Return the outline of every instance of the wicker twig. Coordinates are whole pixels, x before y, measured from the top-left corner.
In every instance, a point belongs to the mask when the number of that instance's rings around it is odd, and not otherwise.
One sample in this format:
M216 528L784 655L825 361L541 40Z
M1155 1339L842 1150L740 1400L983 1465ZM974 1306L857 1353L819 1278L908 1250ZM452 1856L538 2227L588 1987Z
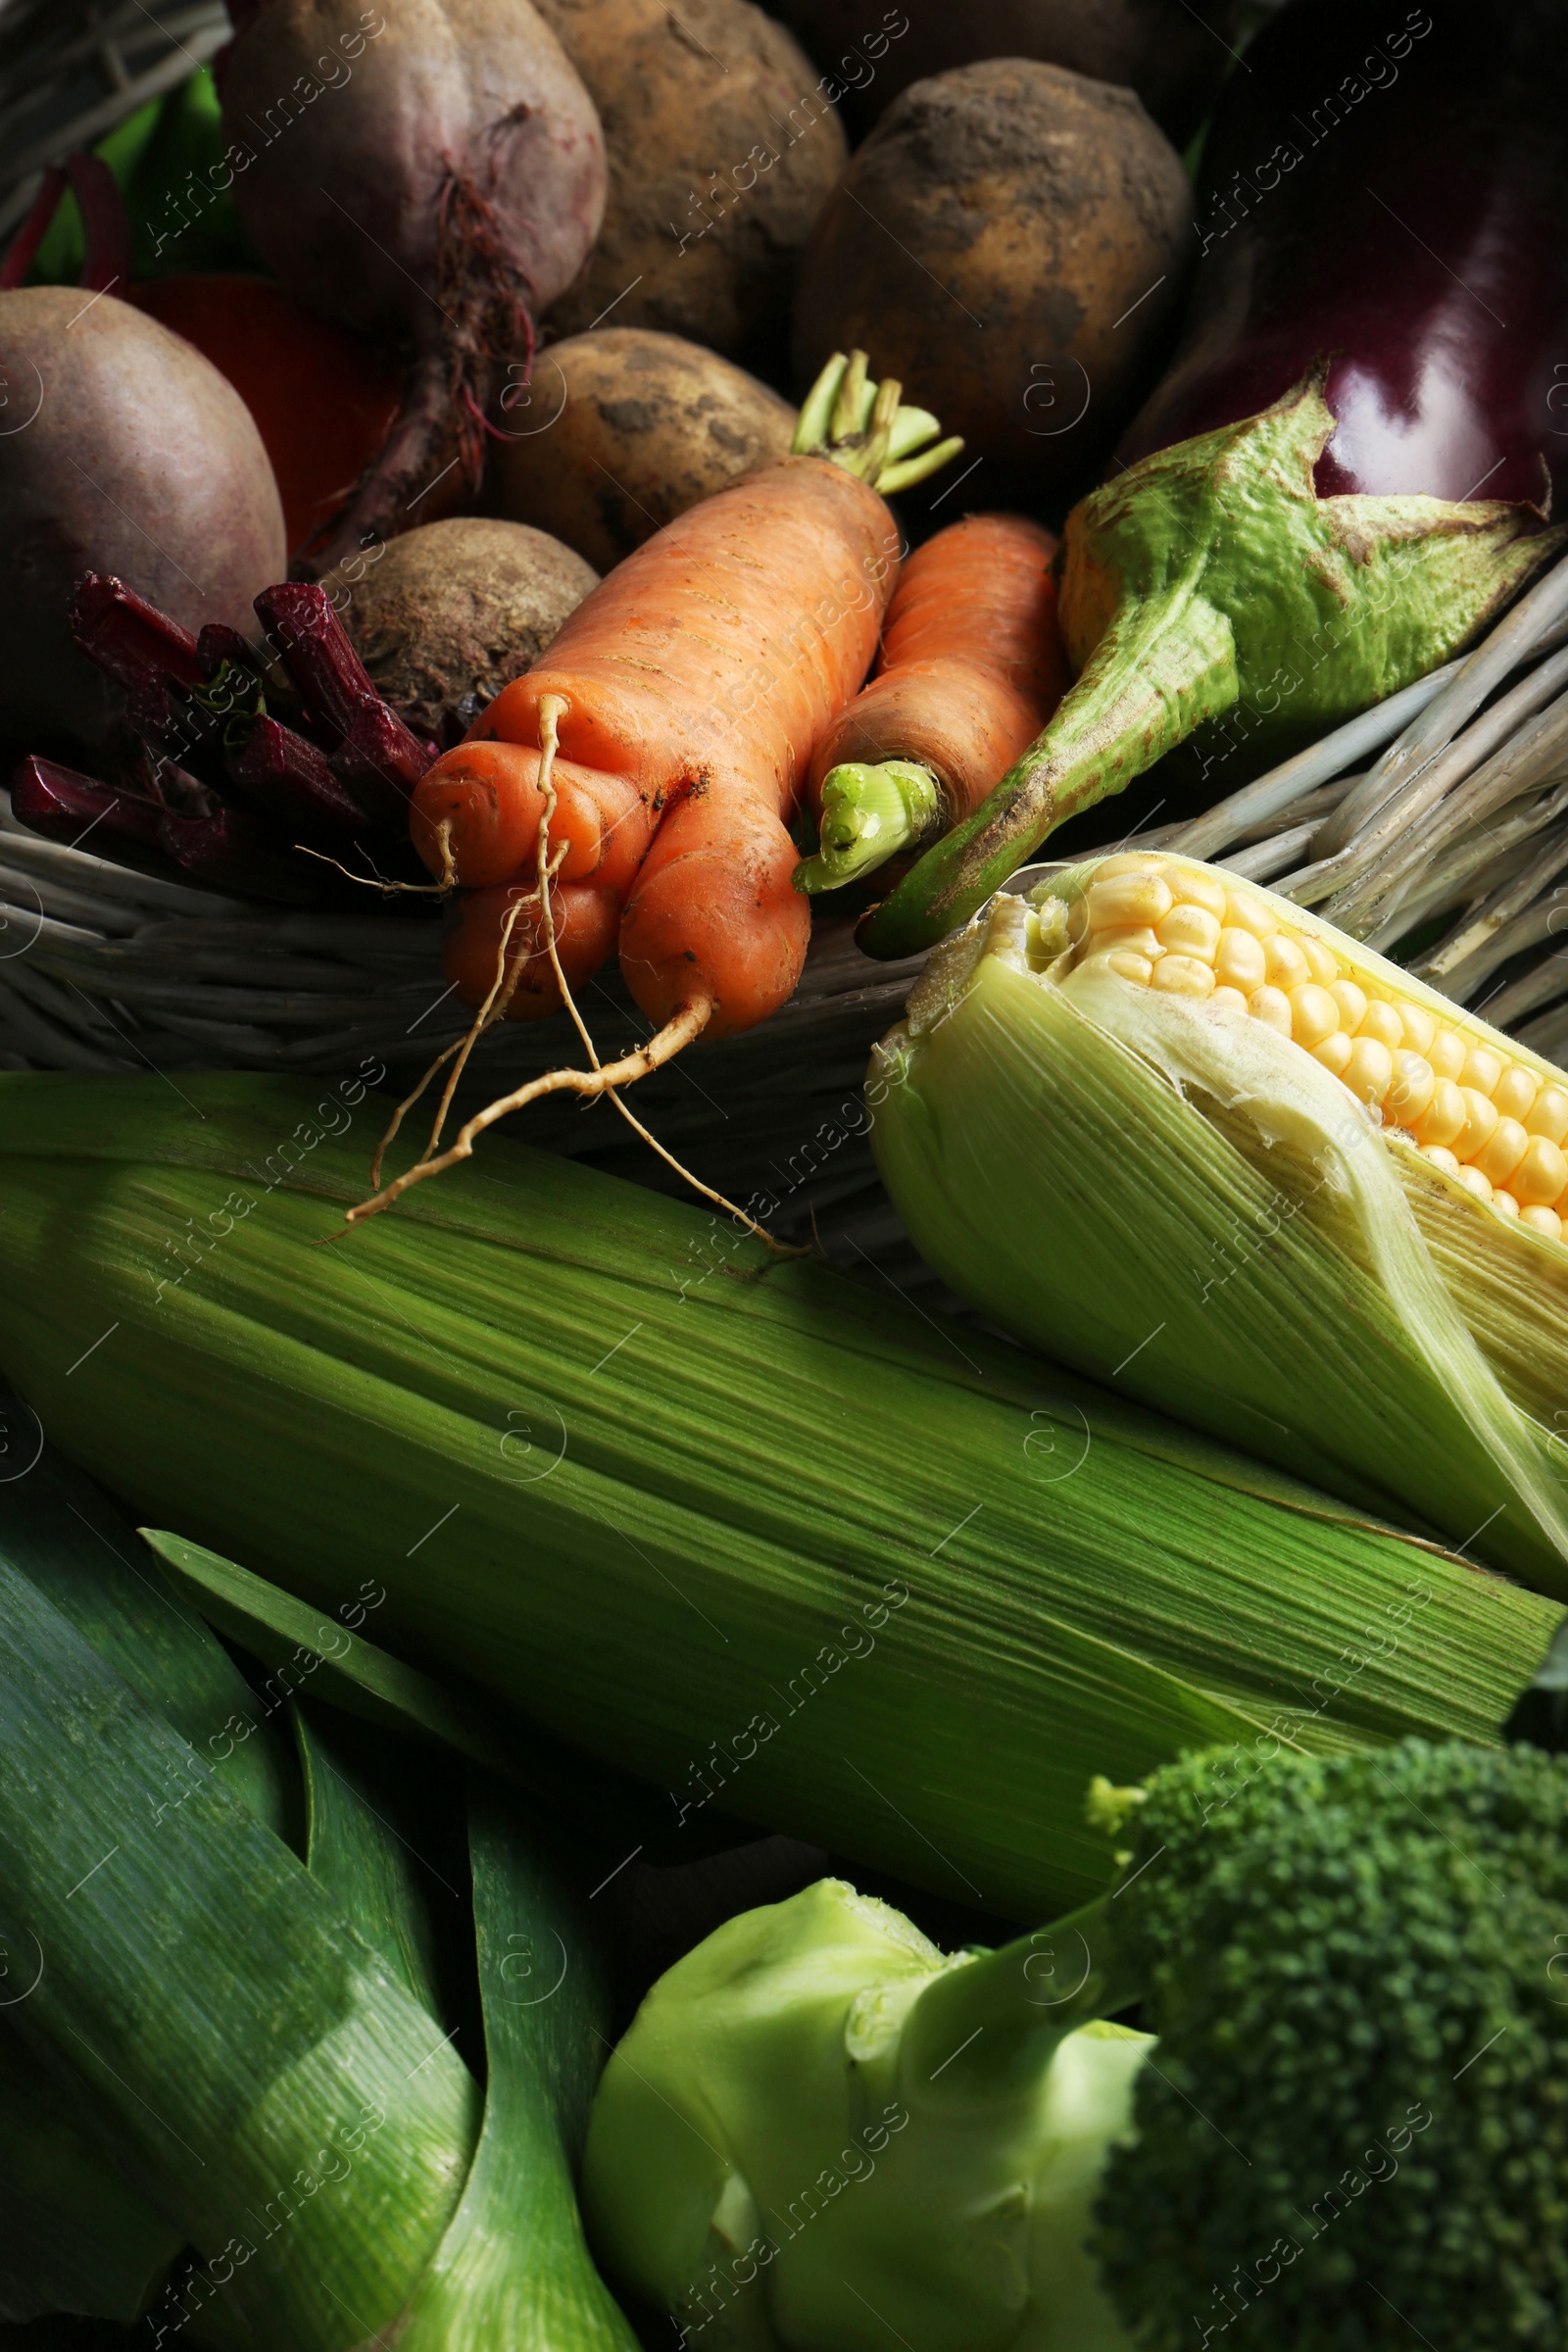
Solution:
M213 57L232 33L222 0L194 0L150 12L135 0L109 0L107 5L83 5L81 0L14 0L0 12L0 241L19 222L35 194L43 169L76 149L90 147L139 107L174 87Z

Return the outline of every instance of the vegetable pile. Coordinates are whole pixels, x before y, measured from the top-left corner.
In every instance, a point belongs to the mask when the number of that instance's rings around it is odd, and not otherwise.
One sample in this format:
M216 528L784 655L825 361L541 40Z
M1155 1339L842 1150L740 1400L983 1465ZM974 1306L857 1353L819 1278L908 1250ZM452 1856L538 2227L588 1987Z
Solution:
M1264 2352L1558 2352L1568 2320L1568 611L1562 10L1435 1L1375 25L1348 0L1020 0L917 15L836 0L229 0L231 26L96 24L22 2L0 35L0 2352L1172 2352L1224 2339Z

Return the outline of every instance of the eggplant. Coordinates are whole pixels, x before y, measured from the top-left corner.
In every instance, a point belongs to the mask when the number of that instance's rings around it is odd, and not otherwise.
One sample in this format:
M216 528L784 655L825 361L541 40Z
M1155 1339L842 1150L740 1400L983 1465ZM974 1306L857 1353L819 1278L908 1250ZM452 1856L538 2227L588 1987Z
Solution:
M890 958L922 951L971 915L1058 824L1124 786L1190 736L1207 763L1243 748L1251 774L1412 682L1462 650L1558 549L1564 533L1544 527L1568 467L1568 10L1561 0L1518 0L1506 11L1479 12L1462 0L1430 0L1385 25L1357 0L1290 0L1233 74L1211 128L1198 200L1200 249L1181 342L1167 373L1131 426L1108 481L1072 510L1065 527L1059 613L1078 680L1046 728L978 810L937 843L859 927L860 946Z
M1123 465L1256 414L1285 395L1326 355L1325 398L1338 423L1313 471L1318 495L1417 495L1466 503L1482 492L1545 513L1568 477L1568 417L1552 408L1568 402L1568 278L1561 246L1568 220L1568 156L1562 133L1563 77L1548 50L1568 39L1568 9L1525 6L1503 36L1483 12L1409 10L1396 33L1367 39L1375 20L1354 0L1296 0L1255 47L1208 144L1200 211L1200 266L1176 359L1121 443Z

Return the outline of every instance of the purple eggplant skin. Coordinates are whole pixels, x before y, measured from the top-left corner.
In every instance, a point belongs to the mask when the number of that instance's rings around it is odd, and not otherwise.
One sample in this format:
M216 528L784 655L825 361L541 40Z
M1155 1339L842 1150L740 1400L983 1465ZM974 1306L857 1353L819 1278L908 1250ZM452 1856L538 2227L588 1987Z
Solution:
M1373 10L1362 0L1293 0L1249 48L1209 129L1199 192L1200 254L1181 341L1167 373L1125 434L1121 464L1262 412L1327 356L1326 400L1339 424L1313 473L1318 496L1354 493L1517 501L1547 511L1568 480L1568 10L1547 0L1509 0L1494 10L1449 0Z

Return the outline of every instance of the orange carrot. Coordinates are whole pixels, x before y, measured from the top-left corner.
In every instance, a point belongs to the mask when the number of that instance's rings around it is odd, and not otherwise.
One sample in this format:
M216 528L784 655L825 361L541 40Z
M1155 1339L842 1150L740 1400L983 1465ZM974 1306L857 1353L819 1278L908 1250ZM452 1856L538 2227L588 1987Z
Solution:
M763 1018L792 994L805 959L810 907L793 886L796 856L787 827L817 741L866 675L898 561L897 531L880 493L912 486L961 449L924 411L903 408L897 382L869 383L864 353L834 356L803 405L791 458L743 478L681 517L616 567L567 620L538 666L499 695L464 744L431 766L413 794L411 831L421 858L445 884L503 886L460 925L450 969L479 1013L463 1045L448 1049L395 1117L371 1167L377 1187L385 1151L439 1068L453 1062L425 1150L413 1165L349 1212L351 1222L389 1207L407 1189L466 1157L488 1127L546 1093L609 1094L622 1116L668 1159L617 1092L666 1063L699 1036L722 1037ZM443 1151L442 1126L470 1051L501 1010L514 948L521 980L549 963L592 1068L550 1071L484 1106ZM616 907L622 971L638 1005L661 1025L642 1047L603 1063L572 997ZM734 1207L681 1169L708 1199Z
M870 662L896 563L897 533L880 496L846 470L817 457L793 457L727 487L626 559L567 619L538 666L506 688L462 745L432 765L413 796L412 835L431 870L467 885L496 883L523 865L548 807L539 786L544 698L562 703L549 838L567 847L561 879L614 890L623 900L621 965L638 1004L662 1024L681 1005L708 1001L707 1034L719 1037L763 1017L793 992L808 938L809 908L790 885L797 858L787 826L816 740L858 685Z
M549 955L529 917L529 902L537 899L537 877L533 867L524 867L509 882L466 895L444 948L445 973L468 1005L482 1004L496 983L505 921L510 906L523 901L508 945L504 979L511 991L503 1017L513 1020L538 1019L560 1010L564 1000ZM551 897L558 955L568 988L584 983L613 951L622 906L617 893L597 883L557 882Z
M906 560L890 605L876 676L820 740L811 761L808 797L820 826L821 852L802 866L797 886L809 891L836 887L872 869L900 850L944 830L976 808L1040 730L1072 682L1050 571L1057 542L1044 527L1017 514L968 516L943 530Z

